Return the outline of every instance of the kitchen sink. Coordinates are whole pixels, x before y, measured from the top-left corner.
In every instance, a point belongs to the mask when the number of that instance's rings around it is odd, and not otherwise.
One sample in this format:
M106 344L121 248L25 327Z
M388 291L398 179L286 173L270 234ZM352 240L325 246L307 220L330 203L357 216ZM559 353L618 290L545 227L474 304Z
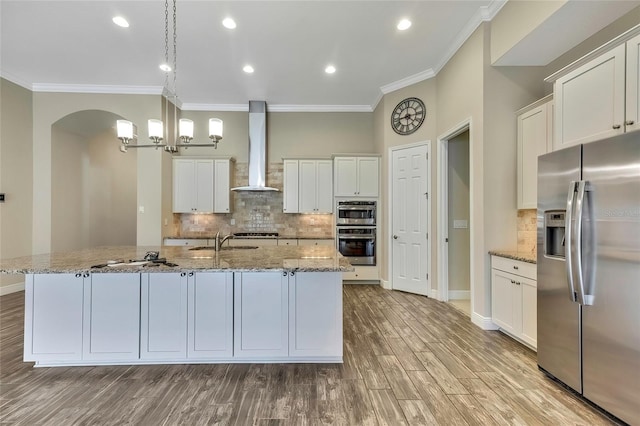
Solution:
M225 246L220 249L225 251L230 250L241 249L239 250L246 249L256 249L259 247L257 246ZM214 250L214 246L199 246L195 247L189 248L189 250Z

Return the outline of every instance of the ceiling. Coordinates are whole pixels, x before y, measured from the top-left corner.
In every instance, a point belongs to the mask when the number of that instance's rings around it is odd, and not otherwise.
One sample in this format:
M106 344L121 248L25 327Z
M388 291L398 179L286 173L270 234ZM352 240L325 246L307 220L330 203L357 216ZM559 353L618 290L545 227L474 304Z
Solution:
M371 111L383 94L435 75L481 22L492 18L504 4L503 0L439 1L196 1L178 0L177 5L177 74L175 90L185 110L246 110L248 99L267 99L272 110L279 107L283 110ZM2 0L0 4L1 34L0 75L35 91L115 93L160 93L165 82L165 75L157 66L164 61L164 1L141 1L19 1ZM561 27L564 32L585 27L578 12L571 12ZM564 42L556 40L552 47L563 52L577 43L574 39ZM111 22L116 14L125 17L130 22L130 28L120 28ZM224 28L220 22L229 15L238 23L235 31ZM414 23L407 31L396 30L397 21L406 17ZM607 15L608 22L589 21L592 34L615 18ZM328 64L333 64L338 71L330 76L323 71ZM256 68L254 74L246 74L241 70L246 63ZM548 61L549 51L538 53ZM173 91L173 78L169 78L169 89ZM171 27L172 13L170 0L169 23ZM169 50L173 51L170 33ZM513 57L523 57L516 52Z

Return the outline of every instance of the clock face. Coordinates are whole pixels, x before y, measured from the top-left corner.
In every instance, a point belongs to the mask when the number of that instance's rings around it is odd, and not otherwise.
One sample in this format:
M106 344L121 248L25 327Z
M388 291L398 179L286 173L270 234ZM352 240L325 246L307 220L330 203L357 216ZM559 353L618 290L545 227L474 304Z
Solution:
M411 97L400 102L395 108L391 115L391 126L395 132L401 135L409 135L416 131L422 124L426 116L426 109L424 104L419 98Z

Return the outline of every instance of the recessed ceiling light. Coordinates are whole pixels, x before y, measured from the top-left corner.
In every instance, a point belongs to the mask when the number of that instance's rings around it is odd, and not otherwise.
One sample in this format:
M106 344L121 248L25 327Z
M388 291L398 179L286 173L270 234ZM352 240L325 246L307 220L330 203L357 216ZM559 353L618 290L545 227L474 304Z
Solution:
M231 29L235 29L236 27L237 26L235 21L231 18L227 17L222 22L223 26L226 28Z
M397 29L402 31L406 30L411 27L412 24L410 20L406 19L402 19L397 25Z
M163 63L164 64L159 65L159 68L164 72L169 72L173 69L167 64Z
M325 69L325 72L328 74L332 74L336 72L336 68L332 65L328 65Z
M128 21L124 18L120 16L117 16L112 19L112 20L115 24L119 26L124 28L128 28L129 26L129 25Z
M254 72L254 68L250 65L246 65L243 67L243 71L246 73L250 74Z

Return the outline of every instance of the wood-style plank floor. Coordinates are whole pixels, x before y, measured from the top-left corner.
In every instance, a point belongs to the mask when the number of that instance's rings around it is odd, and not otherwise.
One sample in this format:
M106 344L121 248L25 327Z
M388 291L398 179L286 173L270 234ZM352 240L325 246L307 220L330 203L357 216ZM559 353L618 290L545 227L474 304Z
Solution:
M500 333L483 331L471 324L468 318L452 306L424 297L382 289L378 286L353 285L344 287L344 364L254 364L32 368L32 363L22 363L24 292L0 297L0 424L46 425L206 425L312 425L329 424L352 425L479 425L502 424L535 425L603 425L611 422L572 394L543 376L537 369L535 353Z

